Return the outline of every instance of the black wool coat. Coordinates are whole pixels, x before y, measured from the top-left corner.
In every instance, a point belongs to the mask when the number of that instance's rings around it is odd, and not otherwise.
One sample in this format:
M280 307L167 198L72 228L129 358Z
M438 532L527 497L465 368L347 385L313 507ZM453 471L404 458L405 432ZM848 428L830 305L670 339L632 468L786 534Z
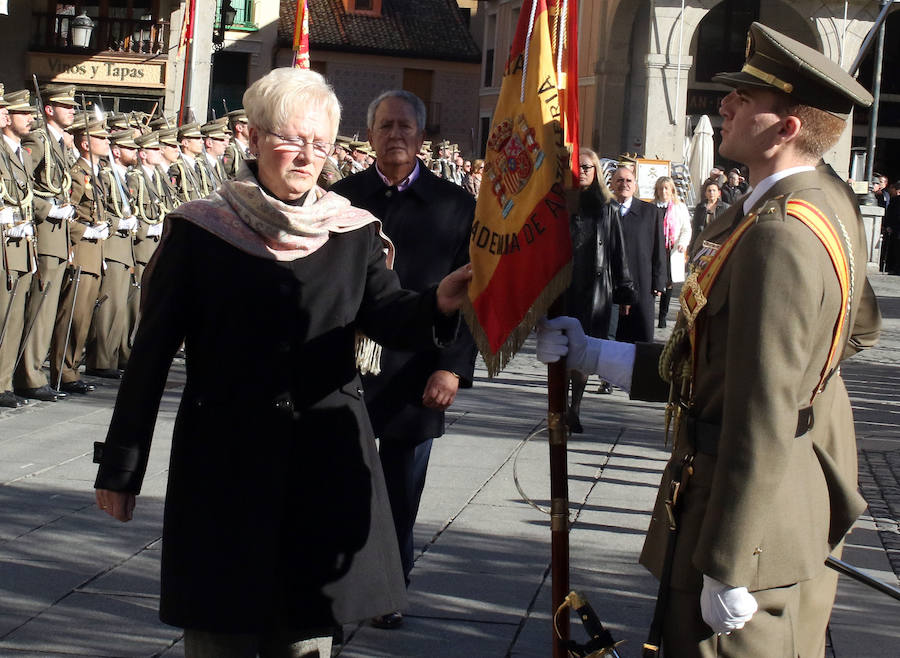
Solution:
M405 589L387 494L355 364L354 343L356 329L391 347L425 348L434 344L435 336L451 339L460 320L439 315L433 291L420 295L401 289L395 273L387 269L375 224L330 237L325 245L304 258L284 263L248 255L186 220L169 216L166 235L143 282L143 312L129 366L123 378L105 445L97 445L101 463L95 486L118 491L140 492L157 412L172 357L185 340L187 379L174 430L164 519L160 616L168 624L220 632L258 632L272 627L315 628L366 618L405 607Z
M655 315L655 301L654 290L661 291L666 287L668 275L663 233L663 210L655 205L635 198L632 203L629 211L622 216L622 226L628 260L628 266L633 279L636 297L636 302L631 307L629 315L619 317L616 339L625 342L653 342Z
M612 304L632 304L636 299L627 261L618 204L613 200L605 202L599 189L590 188L580 193L578 213L570 216L570 229L573 251L573 266L572 281L566 295L566 313L579 319L585 333L598 338L607 338L610 322Z
M394 268L403 287L421 292L439 283L443 277L469 261L468 244L474 215L475 199L462 188L439 178L420 165L417 179L402 193L385 185L374 166L336 183L331 190L350 200L353 205L367 210L383 221L383 231L394 242L396 249ZM431 347L416 351L385 349L382 355L382 370L380 375L363 377L367 407L377 436L383 440L410 440L417 442L444 434L444 411L423 407L422 398L427 379L437 370L450 371L460 376L460 388L471 387L477 350L467 327L463 326L455 343L445 349Z

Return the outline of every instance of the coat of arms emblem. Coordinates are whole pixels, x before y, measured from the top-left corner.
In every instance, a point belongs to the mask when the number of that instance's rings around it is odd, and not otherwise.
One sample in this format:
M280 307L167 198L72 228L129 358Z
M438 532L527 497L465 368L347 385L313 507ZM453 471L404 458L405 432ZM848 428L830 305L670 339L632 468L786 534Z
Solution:
M519 114L514 121L508 119L501 122L494 127L487 143L487 148L490 153L485 166L485 174L490 182L490 186L502 210L503 218L507 217L514 205L513 197L526 186L534 170L540 167L544 159L544 154L535 138L535 129L528 126L524 114Z

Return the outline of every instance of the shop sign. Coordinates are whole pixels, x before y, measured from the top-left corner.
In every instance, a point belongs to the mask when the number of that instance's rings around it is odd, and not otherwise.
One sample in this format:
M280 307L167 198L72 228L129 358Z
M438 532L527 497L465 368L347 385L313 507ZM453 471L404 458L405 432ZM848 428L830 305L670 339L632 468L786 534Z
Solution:
M33 53L28 53L30 72L43 81L63 82L78 84L91 84L115 86L129 86L151 88L166 88L166 61L162 59L156 60L141 60L118 58L107 56L90 56L50 53Z

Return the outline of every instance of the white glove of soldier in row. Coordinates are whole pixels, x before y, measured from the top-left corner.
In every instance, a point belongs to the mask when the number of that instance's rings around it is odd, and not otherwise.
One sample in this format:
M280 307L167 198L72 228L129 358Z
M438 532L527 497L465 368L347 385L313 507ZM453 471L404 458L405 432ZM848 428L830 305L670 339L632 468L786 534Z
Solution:
M160 236L163 231L163 222L157 222L159 223L149 225L147 232L147 236Z
M75 214L75 206L67 204L66 205L52 206L47 215L51 218L61 220L68 220L73 218Z
M137 224L138 222L137 217L132 215L132 216L125 218L121 218L118 223L118 231L126 232L137 228Z
M83 238L84 239L102 240L108 238L109 234L109 227L108 223L104 223L96 226L86 226Z
M14 223L15 219L15 214L12 208L7 207L0 210L0 224L5 225L9 225Z
M630 391L635 351L634 344L612 341L586 336L578 319L562 316L551 320L543 318L538 322L536 355L539 360L545 363L553 363L565 355L567 368L577 370L587 375L595 374L614 385Z
M728 633L743 628L746 623L750 621L758 608L757 599L744 587L732 587L704 574L700 601L703 620L716 633Z
M8 238L24 238L33 236L34 232L33 225L30 223L24 223L8 228L6 234Z

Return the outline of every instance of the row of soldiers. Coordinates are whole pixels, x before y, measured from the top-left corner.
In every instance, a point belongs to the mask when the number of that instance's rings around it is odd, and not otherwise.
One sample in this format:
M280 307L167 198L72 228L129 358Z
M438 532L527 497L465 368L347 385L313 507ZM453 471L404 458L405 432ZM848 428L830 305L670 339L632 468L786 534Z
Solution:
M170 127L165 117L152 122L148 116L78 112L74 86L58 85L40 86L38 102L33 106L29 89L6 93L0 84L0 128L3 134L0 162L0 239L3 279L0 290L0 406L16 408L31 399L55 401L73 393L86 394L95 388L79 376L82 360L89 375L119 379L130 355L130 340L138 320L141 276L161 238L164 217L181 203L205 197L227 178L235 177L243 161L251 157L246 115L241 109L201 126L196 123ZM42 366L49 355L49 380Z

